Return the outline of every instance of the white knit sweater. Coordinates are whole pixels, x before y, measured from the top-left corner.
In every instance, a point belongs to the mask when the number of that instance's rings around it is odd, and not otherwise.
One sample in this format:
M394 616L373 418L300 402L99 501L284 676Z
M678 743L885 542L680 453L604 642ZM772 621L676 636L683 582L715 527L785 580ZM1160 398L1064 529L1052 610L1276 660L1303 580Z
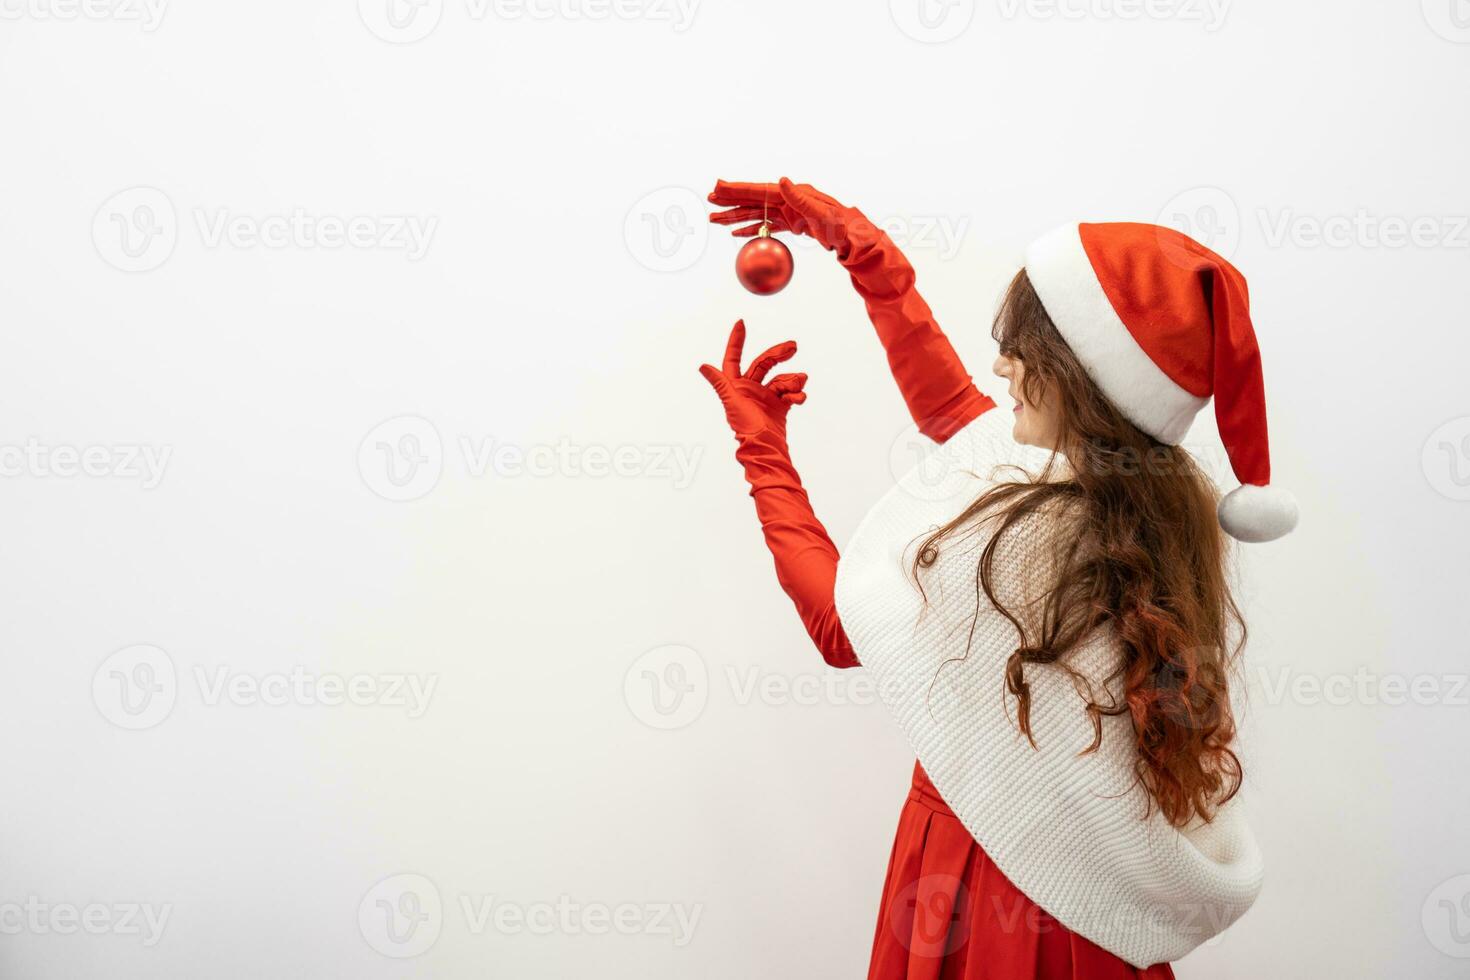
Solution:
M1262 859L1236 799L1222 807L1212 822L1176 829L1154 807L1146 818L1146 797L1135 781L1133 735L1127 714L1102 718L1103 740L1097 752L1081 754L1094 740L1094 726L1071 679L1055 666L1027 665L1034 749L1015 724L1015 704L1004 693L1004 665L1017 644L1017 631L990 603L977 585L977 564L989 531L953 536L941 543L937 562L921 574L927 605L910 572L918 543L957 515L995 480L1008 478L995 467L1009 463L1037 472L1047 455L1013 441L1010 414L991 409L958 433L887 493L865 518L840 558L836 584L837 611L861 663L869 670L937 790L991 859L1022 892L1067 927L1139 968L1177 959L1229 926L1252 904L1262 883ZM1031 596L1048 521L1042 517L1008 531L995 554L997 597L1013 611ZM1101 686L1120 654L1110 635L1100 634L1068 659L1071 667L1094 681L1099 701L1122 692Z

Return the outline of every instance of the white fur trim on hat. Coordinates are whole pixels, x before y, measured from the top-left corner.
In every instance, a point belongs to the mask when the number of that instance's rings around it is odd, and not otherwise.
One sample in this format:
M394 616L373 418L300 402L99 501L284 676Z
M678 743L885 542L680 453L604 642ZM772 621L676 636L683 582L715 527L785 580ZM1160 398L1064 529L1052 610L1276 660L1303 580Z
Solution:
M1297 525L1299 514L1298 504L1291 492L1272 486L1244 484L1224 496L1218 505L1217 516L1221 527L1232 537L1244 542L1255 543L1270 541L1285 535Z
M1105 293L1082 244L1078 224L1068 224L1044 235L1028 247L1024 263L1030 280L1049 316L1093 381L1132 423L1165 444L1176 445L1182 440L1198 411L1210 401L1187 392L1154 363L1128 330Z

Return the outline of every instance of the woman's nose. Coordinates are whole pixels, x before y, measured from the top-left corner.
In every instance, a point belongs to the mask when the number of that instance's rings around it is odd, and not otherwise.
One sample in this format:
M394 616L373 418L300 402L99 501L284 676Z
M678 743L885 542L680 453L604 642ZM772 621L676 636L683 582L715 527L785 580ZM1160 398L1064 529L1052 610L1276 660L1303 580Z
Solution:
M1004 378L1009 378L1011 374L1011 368L1009 359L1003 356L998 356L993 365L993 373L998 376Z

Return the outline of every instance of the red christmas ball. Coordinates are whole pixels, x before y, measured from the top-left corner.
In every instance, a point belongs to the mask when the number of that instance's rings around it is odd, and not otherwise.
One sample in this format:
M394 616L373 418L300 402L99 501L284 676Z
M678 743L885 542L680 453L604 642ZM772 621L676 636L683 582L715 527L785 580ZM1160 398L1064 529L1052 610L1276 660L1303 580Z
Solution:
M777 293L788 284L793 274L794 264L791 253L785 244L770 236L766 229L762 228L758 236L753 238L740 249L736 261L736 272L740 282L749 291L758 295L771 295Z

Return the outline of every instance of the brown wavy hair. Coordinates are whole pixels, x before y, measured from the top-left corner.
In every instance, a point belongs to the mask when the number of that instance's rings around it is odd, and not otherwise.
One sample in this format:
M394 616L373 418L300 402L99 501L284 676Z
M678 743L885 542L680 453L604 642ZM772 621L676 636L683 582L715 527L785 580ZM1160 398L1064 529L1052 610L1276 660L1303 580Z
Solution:
M1206 821L1239 790L1243 769L1231 746L1236 733L1227 680L1247 634L1226 573L1227 543L1216 519L1217 492L1212 482L1184 449L1159 443L1127 420L1092 381L1056 329L1023 269L1010 283L991 329L1002 354L1023 362L1022 392L1029 404L1044 404L1059 420L1059 441L1042 473L995 484L952 521L928 536L916 553L913 572L934 564L941 541L978 521L995 522L977 567L977 590L1015 626L1021 640L1005 666L1004 689L1016 700L1017 724L1033 745L1027 672L1033 665L1054 665L1066 671L1083 697L1095 731L1090 753L1101 746L1103 716L1128 714L1137 750L1136 779L1172 826L1182 826L1196 817ZM1043 589L1030 613L1008 609L997 599L993 579L996 550L1021 521L1058 515L1069 522L1054 544ZM1123 652L1116 670L1101 682L1112 691L1120 679L1123 698L1099 700L1090 680L1067 665L1068 654L1104 626L1110 626Z

